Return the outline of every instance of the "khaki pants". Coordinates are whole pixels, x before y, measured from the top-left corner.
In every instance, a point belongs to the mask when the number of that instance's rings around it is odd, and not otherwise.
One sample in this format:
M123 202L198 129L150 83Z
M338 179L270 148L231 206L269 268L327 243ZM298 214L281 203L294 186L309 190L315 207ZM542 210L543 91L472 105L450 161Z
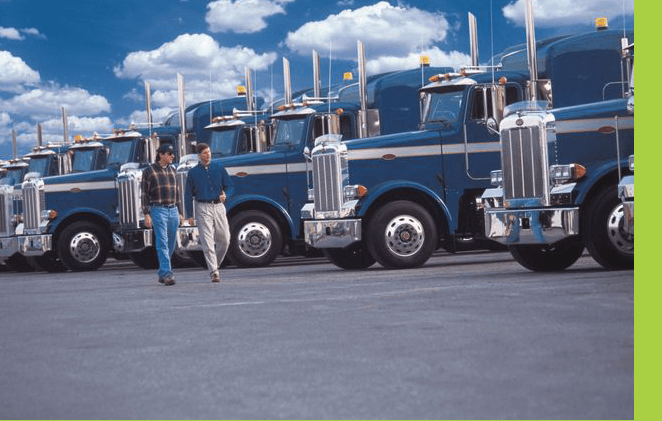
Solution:
M230 234L229 225L227 219L225 206L221 203L217 204L200 202L195 202L195 208L196 222L199 233L199 237L208 269L211 277L218 272L218 267L222 262L230 245Z

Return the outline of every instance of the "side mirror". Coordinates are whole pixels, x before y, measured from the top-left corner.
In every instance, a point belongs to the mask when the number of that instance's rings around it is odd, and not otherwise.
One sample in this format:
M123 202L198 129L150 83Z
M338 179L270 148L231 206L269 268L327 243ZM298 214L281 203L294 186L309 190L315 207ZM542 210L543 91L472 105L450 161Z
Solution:
M308 161L312 161L311 152L308 146L306 146L305 148L304 146L303 154L306 160Z
M487 119L486 126L489 132L493 134L499 134L499 129L497 121L492 117L491 117Z

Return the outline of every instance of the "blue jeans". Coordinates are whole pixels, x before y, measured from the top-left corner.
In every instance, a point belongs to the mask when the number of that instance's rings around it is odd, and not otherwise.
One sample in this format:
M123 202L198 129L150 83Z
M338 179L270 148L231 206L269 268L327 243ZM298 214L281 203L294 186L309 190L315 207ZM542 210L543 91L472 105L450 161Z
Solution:
M159 263L159 268L158 275L160 279L172 274L170 259L175 250L177 229L179 225L179 212L177 207L150 206L150 212L155 238L155 246Z

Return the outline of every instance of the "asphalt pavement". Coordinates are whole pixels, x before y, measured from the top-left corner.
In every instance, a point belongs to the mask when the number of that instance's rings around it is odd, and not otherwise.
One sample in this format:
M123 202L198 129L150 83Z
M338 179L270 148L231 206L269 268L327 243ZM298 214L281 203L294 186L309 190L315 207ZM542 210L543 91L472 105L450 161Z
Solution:
M515 419L632 419L634 415L634 271L604 271L587 255L563 273L533 273L519 266L504 251L455 254L437 253L424 267L410 270L386 270L376 265L364 271L344 271L320 259L280 259L271 267L255 269L225 268L221 284L211 284L206 273L194 268L177 270L177 284L169 288L157 283L155 272L136 268L127 262L110 262L94 273L0 273L0 417L4 419Z

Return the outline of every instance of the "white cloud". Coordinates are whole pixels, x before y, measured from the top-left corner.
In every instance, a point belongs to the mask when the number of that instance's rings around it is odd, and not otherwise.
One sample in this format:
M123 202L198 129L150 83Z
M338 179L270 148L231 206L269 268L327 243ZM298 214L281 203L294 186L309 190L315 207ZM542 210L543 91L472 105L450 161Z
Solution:
M356 40L365 42L367 58L384 56L401 57L407 56L413 51L428 47L445 39L450 25L442 13L434 13L407 6L393 6L384 1L372 5L359 8L355 10L345 10L336 15L332 15L321 21L308 22L295 31L288 33L285 43L288 48L303 55L309 54L311 50L328 50L331 44L333 56L348 59L356 59Z
M120 125L127 127L132 123L146 123L147 121L146 110L137 110L132 112L128 119L129 120L122 120L117 123L122 124ZM177 110L169 107L162 107L160 108L152 109L152 119L154 123L162 123L168 115Z
M0 38L5 38L13 40L23 40L24 38L17 29L14 28L0 27Z
M54 86L33 89L2 102L2 107L10 113L28 117L35 121L45 120L61 113L61 107L65 106L69 115L77 115L90 116L105 112L110 112L110 105L105 97L91 94L82 88L62 87Z
M0 91L17 93L24 91L24 85L31 85L36 84L40 81L40 77L39 73L28 66L21 58L14 56L7 51L0 51Z
M180 73L184 76L187 104L203 101L212 98L221 98L235 96L236 86L244 82L244 66L256 71L266 70L276 59L276 53L257 54L254 50L244 47L221 47L211 36L204 34L184 34L152 51L137 51L128 54L121 64L114 68L115 75L120 78L138 78L144 81L149 81L153 90L151 103L156 106L171 106L177 103L177 83L176 74Z
M9 126L12 120L8 113L4 112L0 112L0 130L5 131Z
M40 33L38 29L34 28L22 28L20 31L25 34L26 34L38 37L39 38L46 39L46 36Z
M258 32L267 26L265 18L277 14L285 14L284 5L295 0L218 0L212 2L207 5L208 10L205 19L209 26L210 32L222 32L251 33Z
M595 18L600 17L612 18L623 15L634 16L634 0L626 0L624 4L622 0L536 0L534 4L535 25L543 27L552 26L563 26L579 24L593 24ZM504 17L523 27L525 23L525 6L523 0L518 0L502 8Z
M368 74L376 74L391 71L409 69L419 66L420 53L411 53L405 57L383 56L373 60L367 60L366 69ZM470 64L471 60L469 55L457 51L445 52L436 47L424 51L430 58L430 65L437 67L451 67L457 69L462 66Z

